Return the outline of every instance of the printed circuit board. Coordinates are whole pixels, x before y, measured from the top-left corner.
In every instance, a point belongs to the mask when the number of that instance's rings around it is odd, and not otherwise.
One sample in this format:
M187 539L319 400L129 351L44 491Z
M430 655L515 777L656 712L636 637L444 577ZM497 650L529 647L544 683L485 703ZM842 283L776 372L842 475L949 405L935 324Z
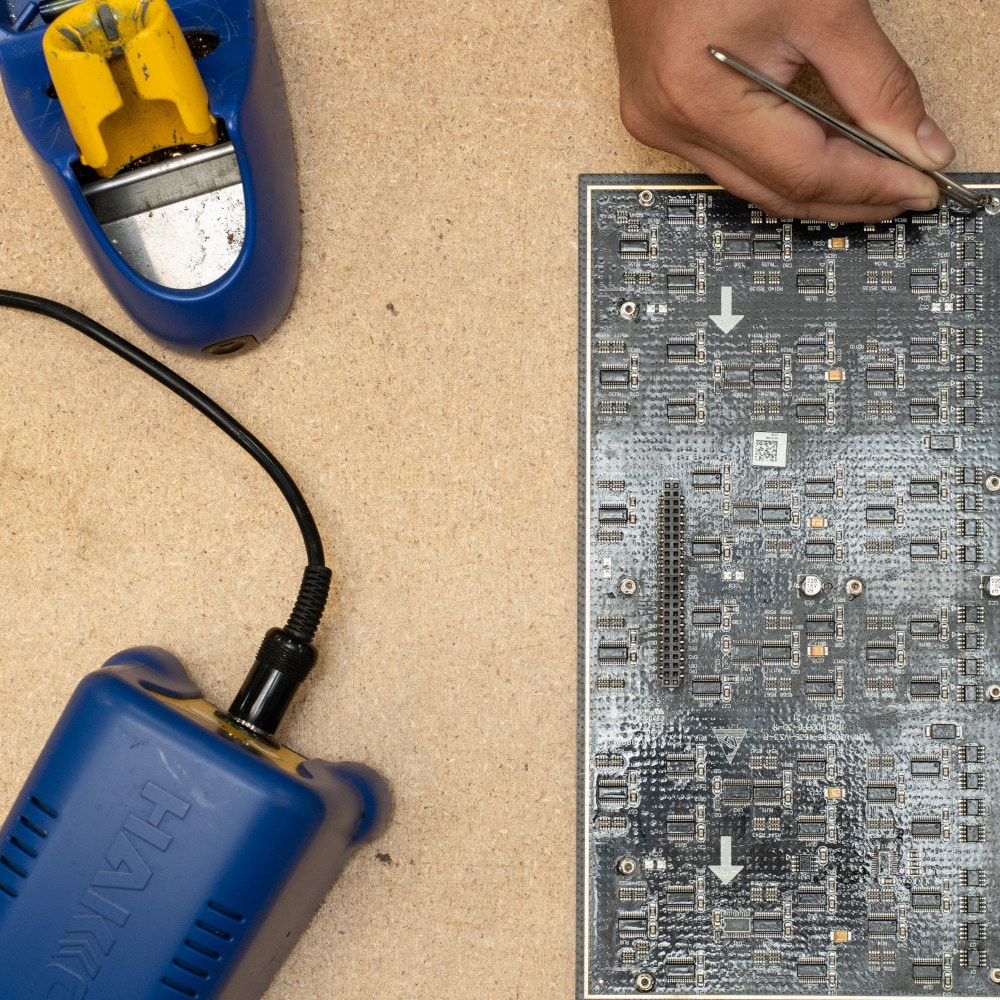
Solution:
M775 219L699 177L581 177L580 866L580 996L1000 996L998 769L1000 742L1000 436L1000 217L946 207L863 226ZM992 189L1000 178L976 175L963 180Z

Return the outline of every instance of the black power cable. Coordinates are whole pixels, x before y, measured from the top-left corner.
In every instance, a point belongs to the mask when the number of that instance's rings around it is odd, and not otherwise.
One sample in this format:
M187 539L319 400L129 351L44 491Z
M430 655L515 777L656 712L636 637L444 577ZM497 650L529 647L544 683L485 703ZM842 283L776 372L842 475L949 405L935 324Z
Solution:
M288 502L299 526L306 547L307 564L294 608L285 627L271 629L264 638L255 661L227 714L233 721L259 735L273 736L298 687L312 669L316 655L311 643L323 615L333 574L325 564L322 540L308 505L293 479L267 447L205 393L166 366L83 313L55 301L25 293L0 289L0 305L40 314L74 328L173 391L219 427L263 467Z

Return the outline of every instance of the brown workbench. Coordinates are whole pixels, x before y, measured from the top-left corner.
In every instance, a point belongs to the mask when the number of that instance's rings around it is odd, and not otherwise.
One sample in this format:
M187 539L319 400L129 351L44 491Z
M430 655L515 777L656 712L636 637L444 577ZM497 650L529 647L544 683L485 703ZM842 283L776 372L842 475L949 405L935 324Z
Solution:
M531 3L269 0L291 104L300 174L304 254L298 295L284 325L262 349L228 361L196 361L160 350L126 319L72 243L7 110L0 106L0 283L61 299L129 336L215 396L267 442L297 476L323 530L337 580L315 679L285 722L285 741L311 755L360 759L382 770L396 789L395 820L382 840L356 856L267 995L268 1000L447 998L567 1000L574 993L576 819L577 175L582 172L675 171L684 165L632 142L619 124L612 43L604 0ZM0 527L4 565L0 596L0 816L5 814L78 678L122 647L153 642L177 653L214 703L228 704L266 628L284 621L300 573L303 550L292 519L274 488L234 445L182 403L99 348L51 322L4 312L0 329ZM959 146L958 170L997 168L996 6L979 0L876 0L877 13L919 75L929 110Z

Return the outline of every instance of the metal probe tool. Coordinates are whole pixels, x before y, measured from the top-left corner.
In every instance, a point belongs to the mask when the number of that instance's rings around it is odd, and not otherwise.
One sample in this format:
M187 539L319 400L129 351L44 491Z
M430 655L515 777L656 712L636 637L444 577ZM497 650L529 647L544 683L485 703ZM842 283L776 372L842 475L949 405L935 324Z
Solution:
M946 197L968 209L985 209L995 215L1000 209L1000 201L994 195L975 191L959 183L944 173L922 168L884 142L861 129L837 118L717 48L709 45L708 50L719 61L768 90L774 93L869 151L904 164L925 174L933 179Z

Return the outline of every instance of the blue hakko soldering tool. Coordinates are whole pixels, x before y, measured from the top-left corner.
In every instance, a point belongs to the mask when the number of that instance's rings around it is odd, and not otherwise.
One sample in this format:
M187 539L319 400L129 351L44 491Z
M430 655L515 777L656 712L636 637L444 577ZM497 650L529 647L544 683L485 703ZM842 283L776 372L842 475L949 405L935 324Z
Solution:
M268 337L289 307L297 281L300 237L299 204L291 125L272 34L261 0L83 0L8 0L0 5L0 69L10 106L36 157L46 181L83 250L112 293L140 326L168 345L190 353L220 356L232 355Z
M316 660L312 640L324 609L331 579L317 527L295 483L266 447L190 383L82 314L46 299L0 290L0 304L37 312L75 327L171 388L215 422L263 466L289 502L305 539L308 561L299 595L286 626L268 631L245 682L227 712L206 702L177 659L161 649L143 646L120 653L80 683L0 831L0 1000L256 1000L263 992L321 902L351 852L380 834L389 818L390 794L381 776L363 765L308 759L275 741L274 733L295 692Z

